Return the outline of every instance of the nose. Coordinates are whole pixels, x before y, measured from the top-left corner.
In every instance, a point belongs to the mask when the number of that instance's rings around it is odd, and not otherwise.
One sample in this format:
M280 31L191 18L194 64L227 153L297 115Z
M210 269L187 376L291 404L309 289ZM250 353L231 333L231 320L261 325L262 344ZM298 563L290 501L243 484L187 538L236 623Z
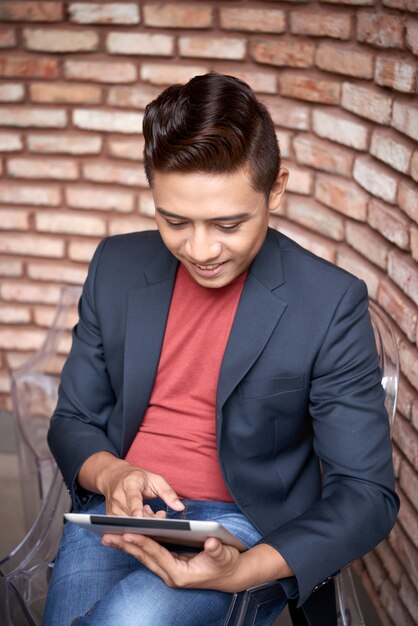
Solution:
M213 238L214 237L203 228L195 228L188 238L185 243L185 251L190 260L199 264L209 264L215 262L218 258L221 252L222 247L220 242Z

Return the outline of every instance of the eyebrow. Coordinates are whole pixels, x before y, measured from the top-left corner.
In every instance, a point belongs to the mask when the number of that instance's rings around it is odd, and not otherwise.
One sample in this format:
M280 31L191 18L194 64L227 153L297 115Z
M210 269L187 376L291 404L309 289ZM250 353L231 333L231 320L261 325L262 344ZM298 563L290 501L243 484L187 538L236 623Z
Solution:
M243 219L247 219L251 217L251 214L247 212L243 212L228 216L220 216L214 217L209 220L204 220L206 221L225 222L230 221L234 221ZM187 220L188 218L171 212L164 209L160 207L156 207L156 211L160 214L165 217L170 217L174 219L183 220Z

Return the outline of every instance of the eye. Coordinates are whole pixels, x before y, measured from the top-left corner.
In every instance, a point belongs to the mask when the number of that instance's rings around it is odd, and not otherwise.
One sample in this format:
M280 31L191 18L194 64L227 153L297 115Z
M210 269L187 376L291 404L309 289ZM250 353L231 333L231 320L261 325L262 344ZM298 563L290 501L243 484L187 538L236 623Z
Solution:
M238 229L241 225L241 223L235 223L237 224L225 225L218 225L218 228L223 231L226 232L232 232L238 230Z
M186 222L175 222L171 221L166 218L165 219L166 223L171 227L176 229L176 228L178 229L186 225Z

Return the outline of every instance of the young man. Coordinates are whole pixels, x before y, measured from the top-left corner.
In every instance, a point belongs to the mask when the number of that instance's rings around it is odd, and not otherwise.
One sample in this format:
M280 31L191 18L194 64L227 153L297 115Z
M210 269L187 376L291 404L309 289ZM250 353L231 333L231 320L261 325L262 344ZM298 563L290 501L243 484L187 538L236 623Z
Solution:
M289 598L296 598L312 626L327 626L327 598L317 590L342 567L368 551L390 531L396 517L398 502L394 493L389 435L365 284L268 228L269 213L278 210L289 174L281 165L275 130L269 114L246 84L235 78L211 73L169 88L145 109L145 168L155 202L158 232L137 233L104 239L93 258L80 303L80 320L74 331L72 349L63 372L58 405L51 423L49 442L72 496L75 510L116 514L219 520L251 548L243 554L211 537L199 554L174 554L148 537L107 535L101 540L68 523L51 582L45 618L45 625L222 625L233 593L278 578L284 591L275 608L256 623L270 624Z

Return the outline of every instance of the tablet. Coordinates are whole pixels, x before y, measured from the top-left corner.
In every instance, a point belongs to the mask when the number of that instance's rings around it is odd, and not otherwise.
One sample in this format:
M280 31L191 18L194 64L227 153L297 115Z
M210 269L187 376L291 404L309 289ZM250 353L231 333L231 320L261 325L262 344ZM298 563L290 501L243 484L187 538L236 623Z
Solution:
M223 526L217 522L213 521L186 520L121 516L100 515L69 513L63 515L67 521L75 523L96 534L112 533L114 534L135 533L149 536L162 543L194 547L202 547L207 537L216 537L226 544L234 547L243 552L248 548Z

